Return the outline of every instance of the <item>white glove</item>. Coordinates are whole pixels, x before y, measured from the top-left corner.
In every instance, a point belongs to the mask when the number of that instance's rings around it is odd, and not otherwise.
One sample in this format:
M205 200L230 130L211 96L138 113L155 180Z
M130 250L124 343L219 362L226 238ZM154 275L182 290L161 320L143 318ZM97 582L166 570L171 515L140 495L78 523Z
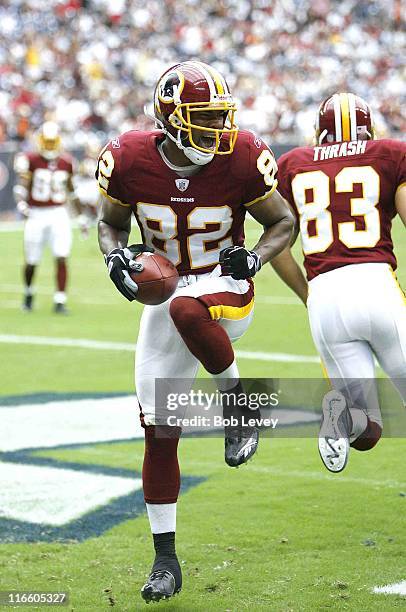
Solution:
M77 216L77 224L81 234L82 238L87 238L89 234L89 220L87 216L83 213L81 213L81 214Z
M26 218L29 218L30 208L27 202L23 200L19 200L21 201L18 201L16 206L17 210L20 214Z

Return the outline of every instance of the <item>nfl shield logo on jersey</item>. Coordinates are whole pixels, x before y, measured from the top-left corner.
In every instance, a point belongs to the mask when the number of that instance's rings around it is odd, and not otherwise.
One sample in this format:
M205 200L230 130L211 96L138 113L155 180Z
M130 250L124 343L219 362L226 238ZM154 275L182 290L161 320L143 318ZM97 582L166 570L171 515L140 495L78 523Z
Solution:
M175 183L178 189L182 192L183 192L188 188L189 184L189 180L187 179L180 178L175 180Z

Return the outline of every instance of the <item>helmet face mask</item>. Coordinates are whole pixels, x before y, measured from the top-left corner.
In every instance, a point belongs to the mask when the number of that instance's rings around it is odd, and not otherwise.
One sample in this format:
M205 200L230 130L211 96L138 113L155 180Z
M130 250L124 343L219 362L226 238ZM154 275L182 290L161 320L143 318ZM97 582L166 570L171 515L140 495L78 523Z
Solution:
M234 122L235 110L235 105L230 103L189 103L179 104L174 113L167 118L171 126L178 129L184 134L183 138L187 137L191 146L196 149L205 153L212 153L222 155L228 154L232 152L238 133L238 128ZM222 122L223 128L217 128L205 125L206 121L196 121L193 117L199 113L213 113L213 119L220 114L223 116ZM196 139L196 136L212 138L214 142L212 147L204 146L199 143L200 138ZM229 138L223 150L220 150L220 145L221 139L224 134L228 134ZM212 122L208 117L207 123Z
M154 103L154 113L156 121L165 133L192 162L201 165L207 163L213 159L214 155L224 155L232 153L238 134L238 127L235 123L236 106L225 79L216 70L201 62L190 62L179 64L169 70L161 77L155 90Z
M61 146L61 141L58 124L48 121L43 124L38 135L38 146L40 153L45 159L50 160L56 159L59 155Z
M316 117L315 130L315 140L318 145L333 142L340 142L354 140L366 140L374 138L374 127L373 123L372 112L369 106L362 98L351 93L336 93L323 101L320 106Z

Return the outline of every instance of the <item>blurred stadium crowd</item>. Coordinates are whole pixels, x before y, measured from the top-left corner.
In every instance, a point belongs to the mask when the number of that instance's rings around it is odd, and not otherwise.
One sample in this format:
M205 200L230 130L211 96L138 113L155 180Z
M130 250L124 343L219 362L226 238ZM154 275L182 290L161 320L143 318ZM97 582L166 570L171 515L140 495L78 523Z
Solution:
M102 142L117 132L153 125L142 115L144 104L150 102L156 79L168 66L180 60L196 57L214 65L225 74L239 104L239 125L254 129L271 143L300 143L312 133L315 106L325 97L338 90L350 90L366 98L376 110L388 136L399 137L405 128L405 30L402 21L402 0L147 0L2 0L0 7L0 141L23 141L46 119L55 119L62 127L67 148L81 148L93 134Z

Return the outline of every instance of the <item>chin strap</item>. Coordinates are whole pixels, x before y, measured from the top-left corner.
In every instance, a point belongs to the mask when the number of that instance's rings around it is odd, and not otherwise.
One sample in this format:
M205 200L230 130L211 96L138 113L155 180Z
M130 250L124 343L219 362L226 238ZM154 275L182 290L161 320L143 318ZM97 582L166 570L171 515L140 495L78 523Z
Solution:
M181 141L180 136L180 131L178 131L178 135L177 140L173 139L178 147L184 154L193 164L200 165L205 165L211 161L214 157L214 153L206 153L198 150L190 146L184 146ZM171 137L171 136L168 132L168 136Z
M59 155L59 151L46 151L46 150L40 152L41 156L47 160L47 161L51 161L57 159Z
M327 129L323 130L319 136L318 140L318 144L321 145L324 138L328 133Z

